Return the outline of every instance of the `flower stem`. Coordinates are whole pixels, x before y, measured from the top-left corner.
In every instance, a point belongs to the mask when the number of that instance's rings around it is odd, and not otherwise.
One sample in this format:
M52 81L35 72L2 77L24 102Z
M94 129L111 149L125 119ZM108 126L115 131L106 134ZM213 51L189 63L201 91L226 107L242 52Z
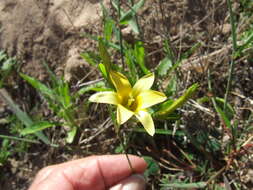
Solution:
M230 65L229 66L229 73L228 80L226 88L225 97L224 96L225 102L224 100L224 105L223 109L225 113L226 113L228 97L231 87L233 74L234 70L234 65L235 63L234 56L237 50L237 42L236 25L234 15L232 8L232 4L231 0L227 0L227 4L229 12L230 17L230 21L232 33L231 35L232 35L233 52Z
M132 173L136 173L131 163L129 156L127 152L126 147L123 140L123 136L120 136L120 133L118 129L117 134L117 136L120 141L120 143L123 149L126 156L126 158L128 162L130 169L132 172Z
M120 51L121 61L123 68L125 68L124 57L124 49L123 44L122 33L120 25L121 11L121 0L119 0L117 1L117 5L118 13L117 11L118 17L118 25L119 35Z

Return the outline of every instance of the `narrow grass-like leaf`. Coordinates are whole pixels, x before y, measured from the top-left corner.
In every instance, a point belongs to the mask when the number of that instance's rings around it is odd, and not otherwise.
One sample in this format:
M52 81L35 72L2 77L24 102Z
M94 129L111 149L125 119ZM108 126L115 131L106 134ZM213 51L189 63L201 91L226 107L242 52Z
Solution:
M166 88L166 92L164 93L168 96L166 97L169 97L175 94L177 90L177 79L176 75L173 75L170 79L170 80Z
M160 185L164 187L175 188L182 188L187 189L198 188L196 189L201 188L205 188L207 184L206 182L197 182L195 183L176 183L166 184L162 184Z
M228 117L232 118L235 112L232 106L230 105L232 104L226 103L227 105L226 106L227 108L226 113L228 116ZM221 107L223 106L220 106L225 104L225 100L223 98L215 97L215 100L217 104Z
M185 133L181 131L178 131L174 132L173 130L159 129L155 129L155 134L166 135L170 135L181 136L185 136ZM135 132L146 133L145 129L143 128L134 128L133 131Z
M246 39L243 45L239 46L237 52L235 53L240 55L240 53L250 45L251 42L252 44L253 40L253 30L251 34L247 39Z
M97 66L100 60L99 56L92 52L84 52L79 55L88 63L93 66Z
M109 18L108 17L105 21L104 26L104 36L107 41L110 41L112 37L113 29L115 25L115 24L114 20L113 20Z
M138 10L139 9L144 5L145 1L146 0L141 0L138 2L126 12L121 16L120 20L120 24L127 24L130 20L134 18L135 15Z
M128 22L129 25L133 31L134 32L137 34L141 33L140 32L138 25L135 18L134 18Z
M171 113L177 109L178 108L182 106L196 91L198 87L198 83L194 84L186 90L186 92L180 97L171 104L168 104L168 106L164 106L163 108L159 110L155 113L154 112L154 116L159 118L160 117L166 116L167 115ZM169 101L171 101L170 99Z
M128 74L130 82L133 84L136 82L138 74L137 73L135 62L135 58L132 48L128 45L126 45L124 49L125 51L125 61L130 71L130 73Z
M145 50L143 44L143 42L139 41L138 40L135 44L134 49L134 53L137 63L140 67L144 74L147 74L151 72L146 68L145 63Z
M26 128L21 131L21 135L25 135L35 133L44 129L55 126L55 123L51 123L47 121L39 121L41 122L36 122L31 125L31 126Z
M171 60L175 59L174 58L174 53L171 47L170 42L170 41L166 39L164 42L164 50L166 54L167 57Z
M227 127L231 128L231 124L230 121L224 111L223 111L215 102L214 107L216 111L219 115L221 119L224 123L226 126ZM213 100L214 101L215 101L214 97Z
M230 121L223 110L223 109L220 108L218 104L217 106L216 100L213 96L211 99L214 107L220 118L224 123L227 127L231 128L231 125ZM208 72L208 88L211 93L212 91L211 80L210 71L209 69ZM226 108L228 104L225 102L226 107L225 105Z
M12 111L17 117L25 126L29 128L33 123L32 119L30 119L30 117L17 106L8 94L4 89L0 89L0 96L6 104L8 104ZM46 144L51 144L48 138L41 132L36 132L35 135Z
M62 104L64 108L67 108L71 106L71 95L69 89L69 87L67 83L63 82L61 86L59 86L59 96L61 100L61 104Z
M59 84L63 81L61 80L60 80L56 77L55 73L51 70L46 62L42 62L42 63L46 70L49 74L49 76L52 82L52 86L55 87L57 87L61 85Z
M1 135L0 134L0 138L12 140L18 141L22 141L30 143L40 144L40 142L38 141L33 140L25 138L21 138L13 136Z
M107 50L107 48L102 38L99 38L99 50L100 56L102 60L103 65L104 63L106 73L108 74L111 68L111 60L109 54Z
M109 88L105 88L105 83L102 81L101 81L97 83L92 85L86 86L82 88L76 93L78 95L74 97L76 97L84 94L87 92L92 91L100 92L98 91L110 91L110 90Z
M201 43L197 43L195 44L187 51L180 56L180 61L181 61L185 59L186 59L191 55L200 47L201 47Z
M100 63L98 66L100 71L105 79L108 79L108 75L109 76L106 70L106 68L104 64Z
M55 96L53 91L43 84L34 78L24 74L20 73L20 76L31 85L41 93L44 95L45 95L53 99L54 99L54 95Z

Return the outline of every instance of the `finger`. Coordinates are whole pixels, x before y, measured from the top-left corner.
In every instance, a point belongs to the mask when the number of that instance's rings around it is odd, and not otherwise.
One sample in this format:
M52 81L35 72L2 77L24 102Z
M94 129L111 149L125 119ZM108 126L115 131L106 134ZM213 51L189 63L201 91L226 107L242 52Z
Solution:
M83 190L91 188L95 190L102 190L113 185L119 181L127 177L132 173L125 155L109 155L107 156L96 156L88 157L83 159L72 161L62 164L50 166L50 172L48 172L47 176L40 174L35 180L30 190L41 190L39 189L48 190L54 189L69 190L76 190L81 189ZM146 168L146 164L143 159L133 155L129 155L130 160L134 169L138 173L142 173ZM43 179L40 179L39 176L43 176Z
M125 178L131 175L133 172L129 165L129 163L125 155L112 156L108 155L109 156L103 156L98 158L101 170L101 172L104 177L105 183L107 187L109 187L120 181ZM130 155L129 154L129 159L133 169L135 173L139 173L142 174L145 170L147 166L146 162L141 158L136 156Z
M116 185L110 188L109 190L145 190L145 180L143 176L141 175L133 174L135 175L132 175L121 181Z

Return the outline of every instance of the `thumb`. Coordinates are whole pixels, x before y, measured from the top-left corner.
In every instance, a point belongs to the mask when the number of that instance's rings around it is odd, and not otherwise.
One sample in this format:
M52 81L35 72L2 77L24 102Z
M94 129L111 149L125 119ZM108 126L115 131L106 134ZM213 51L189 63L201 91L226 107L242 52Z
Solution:
M138 174L135 174L121 181L116 185L110 188L109 190L145 190L145 180L143 176Z

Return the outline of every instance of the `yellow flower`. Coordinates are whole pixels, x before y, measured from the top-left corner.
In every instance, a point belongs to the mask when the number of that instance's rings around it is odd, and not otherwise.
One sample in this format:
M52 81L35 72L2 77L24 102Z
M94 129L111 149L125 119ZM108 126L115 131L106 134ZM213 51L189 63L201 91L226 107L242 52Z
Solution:
M109 91L96 93L89 98L89 101L93 102L102 103L113 104L117 106L117 123L120 125L124 123L134 115L135 115L142 124L145 129L149 135L153 136L155 132L154 122L150 114L148 113L147 108L164 101L166 97L163 93L156 91L150 89L153 84L154 80L154 74L152 73L146 75L137 81L133 87L131 85L126 77L122 74L118 72L110 71L110 77L112 82L117 92Z

